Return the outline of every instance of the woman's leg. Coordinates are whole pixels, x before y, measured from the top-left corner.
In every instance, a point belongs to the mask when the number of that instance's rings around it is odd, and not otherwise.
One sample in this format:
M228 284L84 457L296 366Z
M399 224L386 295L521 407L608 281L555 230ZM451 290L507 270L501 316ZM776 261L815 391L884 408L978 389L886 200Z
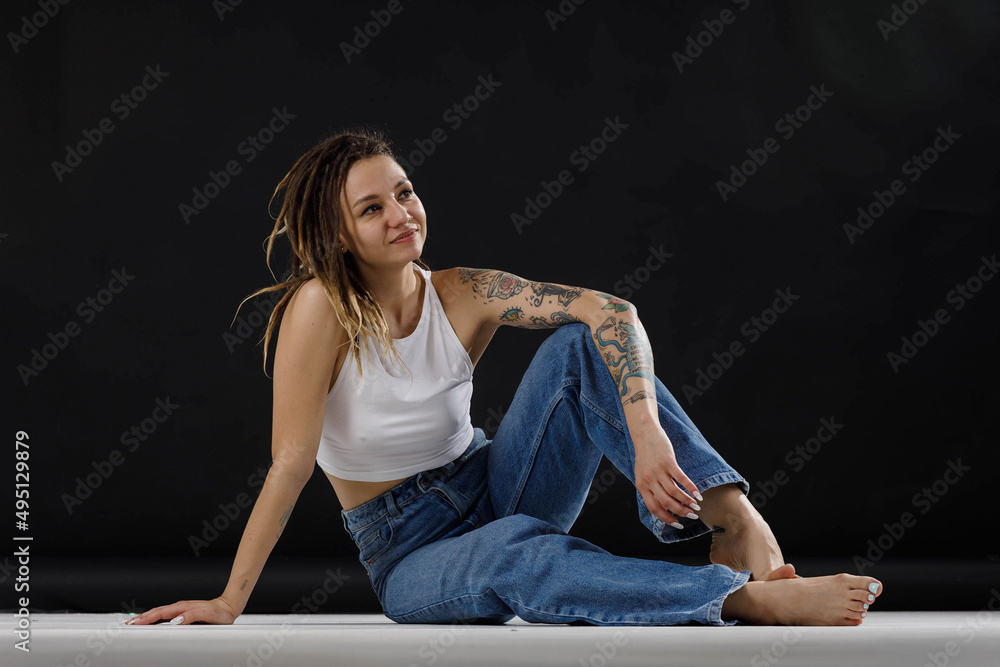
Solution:
M634 484L634 450L616 385L585 324L577 323L562 326L540 345L490 446L488 480L490 498L497 517L521 514L535 516L568 532L582 507L603 454ZM654 377L659 421L672 442L679 465L705 495L706 490L727 485L743 494L750 489L746 481L714 450L659 379ZM700 520L680 518L683 529L675 529L650 513L640 495L636 492L640 520L661 542L692 538L712 529ZM707 502L700 505L711 514L720 507L726 509L732 500L724 494L706 494ZM714 512L720 520L726 520L725 511Z

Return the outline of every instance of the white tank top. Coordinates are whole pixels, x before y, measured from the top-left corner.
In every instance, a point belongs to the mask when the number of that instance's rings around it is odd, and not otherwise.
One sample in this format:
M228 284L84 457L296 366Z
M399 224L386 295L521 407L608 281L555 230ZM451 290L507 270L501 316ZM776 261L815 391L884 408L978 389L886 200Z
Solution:
M445 464L459 457L466 449L474 435L470 416L473 370L472 362L447 318L431 279L431 272L411 264L424 278L424 295L419 324L408 337L392 340L410 373L387 351L377 355L368 337L362 337L361 361L364 381L359 380L353 354L349 354L328 396L321 439L316 459L322 469L338 478L360 481L385 481L404 478Z

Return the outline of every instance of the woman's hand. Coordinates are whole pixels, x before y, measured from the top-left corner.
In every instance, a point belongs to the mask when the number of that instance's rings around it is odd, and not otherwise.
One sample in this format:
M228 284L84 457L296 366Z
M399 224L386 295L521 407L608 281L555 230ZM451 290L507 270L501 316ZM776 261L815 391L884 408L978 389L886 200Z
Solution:
M131 625L142 625L151 624L164 620L179 625L197 622L213 624L233 624L239 614L223 598L219 597L211 600L196 600L180 601L170 605L162 606L151 609L129 620L124 624Z
M696 486L678 465L672 444L664 430L657 424L632 437L635 448L635 471L636 487L650 512L659 519L678 528L682 527L677 517L697 518L696 512L701 509L695 502L702 499Z

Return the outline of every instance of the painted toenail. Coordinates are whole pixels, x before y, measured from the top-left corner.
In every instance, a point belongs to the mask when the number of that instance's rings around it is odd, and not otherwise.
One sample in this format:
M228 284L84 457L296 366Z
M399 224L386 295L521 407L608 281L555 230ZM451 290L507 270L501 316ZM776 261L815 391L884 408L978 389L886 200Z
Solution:
M869 584L868 589L872 594L874 594L878 593L879 584L874 582Z
M868 599L869 602L874 600L874 595L869 594L867 599Z
M867 614L866 612L862 612L861 616L866 618Z
M864 609L868 609L869 607L870 606L866 603L864 603L863 606Z
M686 515L687 518L695 520L698 520L699 517L695 514L690 512Z

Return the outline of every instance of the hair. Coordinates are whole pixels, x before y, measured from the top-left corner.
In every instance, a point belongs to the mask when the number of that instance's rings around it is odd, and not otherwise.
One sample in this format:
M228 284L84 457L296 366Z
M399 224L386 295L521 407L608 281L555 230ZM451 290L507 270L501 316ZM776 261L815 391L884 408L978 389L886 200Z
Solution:
M405 366L392 340L382 308L362 282L354 256L339 242L342 219L341 199L350 168L359 161L381 155L397 160L390 142L380 130L364 126L342 131L328 137L302 155L278 184L268 204L268 211L280 191L285 190L282 204L266 246L266 259L269 270L273 247L278 235L287 235L292 251L290 272L283 281L256 291L241 302L266 293L288 289L273 308L264 336L264 367L266 375L267 353L274 330L295 292L308 280L318 279L340 322L347 330L350 349L361 374L361 337L366 336L390 350L395 358ZM414 262L426 271L431 268L418 257Z

